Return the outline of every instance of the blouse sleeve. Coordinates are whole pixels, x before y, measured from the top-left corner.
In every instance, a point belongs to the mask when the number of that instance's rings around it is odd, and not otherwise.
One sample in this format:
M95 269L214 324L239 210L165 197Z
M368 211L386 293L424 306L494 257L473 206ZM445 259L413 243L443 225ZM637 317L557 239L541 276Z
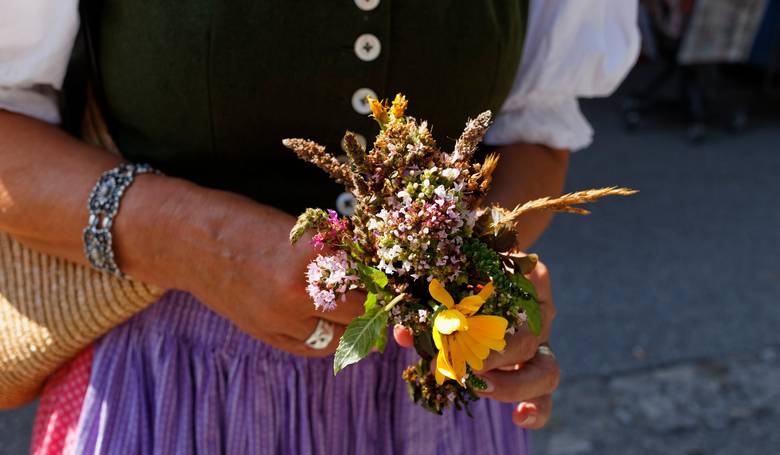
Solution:
M60 123L60 114L58 109L57 94L62 86L75 39L79 29L78 0L2 0L2 14L0 14L0 108L34 117L50 123Z
M492 145L502 145L520 142L543 144L555 148L575 150L587 147L592 142L593 130L579 109L578 98L607 96L613 92L634 64L640 48L636 0L531 0L529 18L523 55L513 87L499 114L486 136L485 142Z

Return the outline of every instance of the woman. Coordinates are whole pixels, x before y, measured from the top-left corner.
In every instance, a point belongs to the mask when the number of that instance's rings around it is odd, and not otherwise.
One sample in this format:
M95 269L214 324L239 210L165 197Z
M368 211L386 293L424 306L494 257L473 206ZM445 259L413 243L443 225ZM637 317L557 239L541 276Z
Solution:
M336 334L363 309L357 292L331 313L315 312L303 289L304 268L313 254L304 241L292 249L286 239L296 213L308 205L350 210L350 197L279 146L282 137L312 137L336 149L347 126L369 139L374 132L364 97L405 92L412 102L410 113L432 120L441 146L448 147L466 118L488 108L500 113L486 138L502 155L491 198L505 206L562 190L569 151L588 145L592 132L577 108L577 97L609 94L637 56L636 4L622 0L582 2L527 1L429 2L358 0L337 5L314 3L304 10L289 2L267 1L135 3L107 0L84 5L95 85L115 140L127 161L149 163L167 175L137 174L113 220L111 250L121 271L141 281L176 290L99 341L47 384L35 430L34 452L49 453L429 453L439 449L452 452L528 453L527 428L539 428L548 421L559 367L548 349L537 349L548 337L554 312L546 270L540 266L532 277L540 291L546 323L541 338L520 332L510 339L506 351L489 359L481 375L490 386L472 409L474 419L456 411L435 417L410 403L398 374L415 354L393 345L333 378L331 364L335 342L307 344L324 319L335 324ZM11 0L0 43L0 185L0 228L39 250L85 264L81 234L87 219L85 204L100 174L118 165L121 159L86 145L51 125L61 121L56 102L78 26L77 0ZM539 214L518 228L527 246L539 236L550 219ZM71 415L51 407L70 393L77 405ZM408 345L408 333L399 328L395 334L400 345Z

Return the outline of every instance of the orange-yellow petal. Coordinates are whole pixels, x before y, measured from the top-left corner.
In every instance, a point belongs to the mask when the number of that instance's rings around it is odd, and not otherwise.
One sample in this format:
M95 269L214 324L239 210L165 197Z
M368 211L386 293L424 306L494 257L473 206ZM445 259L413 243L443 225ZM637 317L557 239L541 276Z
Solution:
M482 369L483 365L482 359L480 359L470 347L468 341L464 336L466 332L460 332L452 336L453 342L450 344L455 346L455 348L462 352L465 360L473 369Z
M462 332L458 334L461 342L467 345L472 352L479 358L484 360L488 357L490 349L489 347L481 343L467 332Z
M449 336L450 339L448 345L449 356L450 364L456 376L455 379L460 382L466 375L466 355L457 342L457 335Z
M492 350L500 352L504 350L506 346L505 340L501 340L490 338L484 337L475 333L471 333L472 338L480 344L487 347Z
M442 335L434 327L432 331L432 333L434 344L437 350L442 350L443 343L442 342Z
M479 293L478 295L484 300L482 301L487 301L488 299L492 294L494 290L493 282L491 281L485 285Z
M449 345L447 337L442 337L442 349L440 349L437 358L436 368L437 378L437 383L441 384L443 383L443 379L439 382L439 376L446 377L452 379L458 380L457 375L450 362L448 353L449 349Z
M442 304L449 309L452 309L454 306L454 301L452 297L439 280L436 279L432 279L429 285L429 292L432 297L437 301Z
M404 115L408 102L404 95L397 93L392 103L391 111L394 117L397 119L401 118Z
M503 339L509 322L503 317L491 315L479 315L468 318L470 331L476 331L487 337L497 339Z
M466 318L460 311L453 309L449 309L441 312L437 315L434 321L434 329L443 335L448 335L460 330L468 330L468 323Z
M463 298L455 307L455 308L466 316L470 316L476 313L481 307L484 303L484 299L478 295L474 295Z
M506 344L504 337L508 322L507 320L498 316L481 315L468 318L469 324L469 335L476 341L494 350L499 351L503 350Z
M385 108L382 102L370 96L367 96L366 99L368 103L374 117L378 120L384 116L385 112Z
M444 383L448 376L445 376L441 370L450 371L447 367L445 356L443 352L444 351L440 351L437 357L435 371L434 371L436 382L440 385Z

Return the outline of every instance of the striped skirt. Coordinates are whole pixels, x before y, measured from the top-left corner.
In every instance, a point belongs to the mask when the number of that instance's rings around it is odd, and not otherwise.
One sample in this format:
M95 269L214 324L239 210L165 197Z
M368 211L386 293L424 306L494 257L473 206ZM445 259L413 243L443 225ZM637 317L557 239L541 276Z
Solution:
M383 454L476 453L524 455L530 453L528 433L512 424L511 406L484 399L471 404L473 419L464 412L446 411L443 416L433 415L411 402L399 373L417 357L413 350L403 350L390 341L385 354L374 354L334 376L331 357L318 359L300 358L273 348L241 332L229 322L209 310L189 294L171 290L152 306L100 340L90 354L92 362L86 394L66 451L81 454Z

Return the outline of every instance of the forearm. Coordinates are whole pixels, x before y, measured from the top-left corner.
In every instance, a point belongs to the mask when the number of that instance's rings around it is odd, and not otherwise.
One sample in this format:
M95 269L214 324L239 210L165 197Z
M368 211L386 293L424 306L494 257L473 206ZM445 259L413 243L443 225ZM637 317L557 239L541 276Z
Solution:
M494 174L493 186L486 202L495 202L506 208L512 208L521 203L542 197L560 195L563 189L569 160L569 152L533 144L514 144L500 148L500 162ZM552 219L552 214L547 212L534 212L523 216L517 226L520 247L525 250L538 239Z
M35 249L88 265L83 253L82 232L89 218L86 203L90 192L100 175L120 162L120 158L75 139L53 126L22 116L0 111L0 228ZM187 274L207 276L214 273L214 261L205 258L229 256L234 252L220 251L219 236L240 234L222 232L233 209L253 213L254 225L244 227L277 240L279 232L263 232L275 229L273 221L285 220L285 216L274 209L254 203L243 197L200 187L185 180L151 175L139 175L124 195L112 229L118 264L125 273L139 280L160 286L184 288Z

